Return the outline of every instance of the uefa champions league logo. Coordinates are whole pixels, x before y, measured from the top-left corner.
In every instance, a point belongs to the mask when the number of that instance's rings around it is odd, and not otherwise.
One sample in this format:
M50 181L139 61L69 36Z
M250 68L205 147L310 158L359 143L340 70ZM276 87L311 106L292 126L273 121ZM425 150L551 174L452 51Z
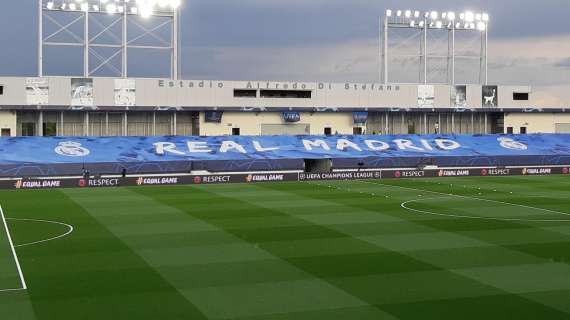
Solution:
M59 145L53 150L58 154L63 156L76 157L82 157L86 156L90 154L90 150L82 146L81 143L71 141L68 141L64 142L60 142Z
M516 150L523 151L528 149L528 146L524 143L513 140L512 138L501 137L497 139L500 143L500 145L504 148L512 150Z

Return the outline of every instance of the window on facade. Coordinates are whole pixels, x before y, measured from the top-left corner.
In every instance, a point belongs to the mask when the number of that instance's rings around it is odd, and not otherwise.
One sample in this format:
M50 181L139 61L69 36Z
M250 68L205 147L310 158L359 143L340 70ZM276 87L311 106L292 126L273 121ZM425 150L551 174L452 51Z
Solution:
M520 134L527 134L527 127L520 127Z
M237 136L241 135L240 134L240 128L232 128L232 135Z
M56 136L57 134L57 123L55 122L44 122L43 125L43 136Z
M21 124L22 130L22 136L35 136L35 132L36 124L33 122L24 122Z
M261 90L259 95L263 98L291 98L306 99L310 99L312 96L312 91L308 90Z
M528 101L529 99L529 93L524 93L514 92L513 95L513 100L518 101Z
M257 90L251 89L234 89L234 97L239 98L239 97L244 98L256 98L257 96Z
M3 95L4 93L4 86L2 85L0 85L0 95Z
M2 128L1 131L1 136L3 137L7 137L11 136L11 129L9 128Z
M332 128L330 127L325 127L324 130L324 135L328 136L332 135Z
M408 134L416 134L416 130L415 123L416 122L410 121L408 123Z
M508 134L513 134L514 132L513 127L507 127L506 132Z

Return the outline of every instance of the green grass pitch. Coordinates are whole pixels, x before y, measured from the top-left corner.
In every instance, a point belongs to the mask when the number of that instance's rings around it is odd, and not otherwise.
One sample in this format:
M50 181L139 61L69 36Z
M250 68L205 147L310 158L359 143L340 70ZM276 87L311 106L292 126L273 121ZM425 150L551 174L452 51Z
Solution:
M570 176L545 177L501 177L374 181L353 181L100 189L67 189L44 191L1 191L0 198L9 232L0 223L0 319L153 319L469 319L570 319ZM16 260L9 242L9 233L15 248ZM20 264L23 277L19 275L16 259Z

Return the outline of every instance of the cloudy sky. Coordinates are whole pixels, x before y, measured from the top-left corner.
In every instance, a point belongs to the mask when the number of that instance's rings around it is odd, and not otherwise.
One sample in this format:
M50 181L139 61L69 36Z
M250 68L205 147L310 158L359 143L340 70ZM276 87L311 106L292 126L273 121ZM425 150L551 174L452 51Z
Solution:
M533 84L534 96L540 105L570 106L570 24L568 20L570 0L440 0L436 1L422 0L397 1L367 0L183 0L182 29L183 58L182 77L194 79L339 81L369 82L378 80L378 17L388 9L447 10L460 11L468 9L488 12L491 17L489 56L489 82L499 84ZM37 13L36 0L22 0L3 5L0 15L0 75L34 75L36 71ZM164 66L159 63L159 55L144 55L131 58L130 68L135 76L159 75ZM56 71L79 74L81 53L72 55L56 54L50 72Z

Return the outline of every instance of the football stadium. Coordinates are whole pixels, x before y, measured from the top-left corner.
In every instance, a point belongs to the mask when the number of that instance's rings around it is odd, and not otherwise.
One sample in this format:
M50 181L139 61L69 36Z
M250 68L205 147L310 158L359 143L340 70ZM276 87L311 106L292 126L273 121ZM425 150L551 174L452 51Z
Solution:
M181 76L181 9L191 0L38 0L38 32L37 75L0 77L0 319L403 319L570 319L570 108L538 103L534 87L491 83L488 73L490 14L474 11L425 11L389 9L381 14L377 82L222 80L194 80ZM393 81L398 31L414 34L405 40L416 48L417 75L416 83ZM169 77L131 77L130 51L158 50ZM83 75L52 75L51 49L81 49ZM474 81L461 81L461 59L475 60ZM461 55L457 50L463 34L474 36L476 49ZM443 61L445 81L430 81L435 58ZM445 56L433 54L434 35L444 35Z

